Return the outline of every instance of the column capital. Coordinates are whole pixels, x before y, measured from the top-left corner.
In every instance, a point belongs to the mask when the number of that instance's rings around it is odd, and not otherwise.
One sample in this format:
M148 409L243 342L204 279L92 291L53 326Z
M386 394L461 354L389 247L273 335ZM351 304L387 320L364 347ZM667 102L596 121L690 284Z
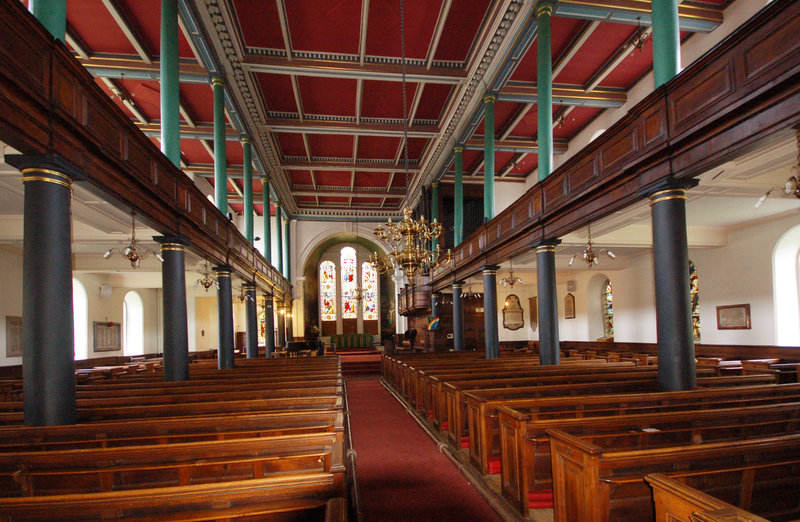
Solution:
M482 271L483 275L496 275L497 272L500 267L499 265L485 265Z
M550 251L554 252L557 245L562 242L558 239L543 239L535 241L531 244L531 249L535 249L537 253Z
M492 94L487 94L483 96L482 101L485 103L494 103L496 100L496 96Z
M434 181L431 183L431 187L434 188L438 188L440 186L440 182L438 181Z
M218 278L223 278L225 277L230 278L233 272L233 267L226 264L216 266L211 268L216 274Z
M463 145L455 145L453 149L454 153L462 153L464 149Z
M273 205L274 205L276 209L278 209L282 206L281 205L279 201L275 201L274 203L273 201Z
M242 144L250 144L251 142L251 138L248 136L242 136L241 139Z
M261 176L262 183L269 183L271 179L269 174L267 173L266 173Z
M86 179L82 171L62 158L56 155L39 156L19 154L11 154L5 156L4 161L18 169L25 176L28 171L32 176L34 171L42 172L57 180L70 184L74 181L78 181Z
M220 86L224 88L224 81L222 77L220 76L212 76L211 79L212 86Z
M162 236L153 236L152 239L161 245L163 250L165 245L186 247L191 245L189 240L183 236L179 235L164 235Z
M465 282L463 281L454 281L451 286L455 289L460 289L464 287Z
M652 198L658 193L670 190L681 190L685 191L698 185L699 181L695 179L676 180L668 177L668 179L662 180L638 191L638 195L642 197L650 198L652 203Z
M536 6L535 10L537 18L545 14L552 15L554 7L554 4L552 0L539 0Z
M257 288L256 282L242 282L242 287L244 291L248 291L253 290L254 292Z

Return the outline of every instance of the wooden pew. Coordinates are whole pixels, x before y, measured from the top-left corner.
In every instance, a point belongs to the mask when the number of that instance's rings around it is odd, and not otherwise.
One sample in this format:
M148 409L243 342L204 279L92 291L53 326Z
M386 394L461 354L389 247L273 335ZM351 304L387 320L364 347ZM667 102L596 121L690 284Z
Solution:
M621 449L614 448L619 437L593 437L589 441L556 429L549 429L553 473L554 511L556 521L580 520L584 521L633 520L649 521L654 519L651 492L644 480L645 475L651 473L693 473L731 470L746 481L741 486L745 495L752 495L754 486L759 485L748 472L742 477L743 470L757 466L788 468L797 467L800 447L800 434L720 442L677 444L659 448L658 432L649 434L647 441L657 447L639 448L635 445L626 445Z
M173 520L205 521L238 519L261 520L300 520L333 522L346 520L346 512L342 497L336 497L336 476L328 473L314 474L163 488L83 494L9 498L0 498L0 521L26 521L55 519L90 520L120 519L136 521Z
M659 473L646 475L645 480L652 486L655 508L655 522L769 522L768 520L689 486L684 483ZM794 517L800 514L795 512Z

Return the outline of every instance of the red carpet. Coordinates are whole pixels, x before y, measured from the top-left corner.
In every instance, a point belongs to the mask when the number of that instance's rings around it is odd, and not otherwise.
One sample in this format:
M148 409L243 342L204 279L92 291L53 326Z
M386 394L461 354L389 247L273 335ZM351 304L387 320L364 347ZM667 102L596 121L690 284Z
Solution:
M466 480L446 456L439 452L434 443L405 411L403 407L375 380L347 380L347 389L353 442L357 455L356 461L362 511L365 521L492 521L501 520L479 494Z

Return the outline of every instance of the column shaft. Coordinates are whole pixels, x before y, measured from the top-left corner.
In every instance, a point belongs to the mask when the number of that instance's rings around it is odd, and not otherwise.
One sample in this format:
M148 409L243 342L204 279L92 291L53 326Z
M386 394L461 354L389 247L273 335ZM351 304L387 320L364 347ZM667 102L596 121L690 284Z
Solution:
M453 284L453 333L454 351L459 352L464 351L464 336L463 313L462 290L464 284L459 282Z
M176 236L165 236L153 238L161 244L162 266L162 310L164 365L164 381L189 381L188 336L185 275L185 246L189 245L186 239Z
M540 242L536 247L537 261L538 311L540 356L542 365L558 365L560 361L560 354L558 324L558 309L555 273L555 247L558 240Z
M463 147L454 147L455 165L454 194L454 247L459 245L463 239L463 214L464 210L463 185L463 161L462 157Z
M439 183L434 181L431 185L431 221L437 220L438 222L442 222L439 218ZM435 251L439 243L439 238L432 240L432 247Z
M51 169L32 167L21 168L24 186L23 251L23 377L24 421L26 425L38 426L72 424L76 422L76 397L74 363L71 238L71 192L72 176Z
M178 48L178 11L177 0L161 0L160 67L161 136L161 150L175 166L180 166L180 124L179 101Z
M214 170L215 202L218 209L226 216L228 212L227 193L226 148L224 85L222 78L218 77L212 78L214 109Z
M494 181L495 174L494 170L495 166L495 135L494 108L495 96L484 96L484 103L485 112L484 123L484 144L485 148L484 155L484 222L490 221L495 215Z
M264 295L265 321L265 350L267 358L271 357L275 349L275 331L274 310L273 297L269 295Z
M253 217L254 213L253 206L253 184L252 171L251 144L249 138L243 138L242 142L243 146L243 185L244 207L243 211L244 215L244 230L246 239L253 245L254 240L254 230Z
M650 196L652 221L656 306L659 387L660 391L675 391L693 389L696 383L695 361L691 315L688 247L685 210L685 187L673 188L656 191Z
M440 318L440 311L441 295L438 293L432 293L431 298L431 317L436 318ZM436 338L435 333L433 333L432 348L436 351Z
M277 323L277 344L285 349L286 345L285 316L285 311L283 308L281 303L278 304Z
M653 58L654 82L656 89L678 74L680 67L680 39L678 9L678 0L652 0L651 4L653 24Z
M55 38L65 42L66 24L66 0L29 0L29 10L45 27L51 34Z
M285 269L284 276L287 280L291 280L290 267L290 228L289 230L290 223L290 219L284 219L285 245L283 251L283 265Z
M228 265L223 265L213 268L217 275L219 288L218 291L218 334L219 338L218 355L218 369L229 369L235 367L234 354L233 310L232 305L232 283L231 279L232 271L232 267Z
M538 131L537 135L538 149L538 180L543 180L552 172L553 154L552 98L552 69L550 21L554 5L549 1L543 1L537 7L537 99Z
M272 240L271 229L272 225L271 220L269 180L269 177L262 177L262 185L263 189L262 200L263 209L262 213L263 217L263 227L264 249L263 254L266 260L272 265L272 248L271 244Z
M277 268L279 273L283 275L284 271L283 260L283 242L282 237L283 237L281 221L282 220L281 213L281 209L280 205L277 201L275 204L276 212L275 220L277 240Z
M497 288L496 275L498 267L493 265L491 266L486 266L483 271L484 291L484 311L485 341L486 359L499 358L499 340L497 306Z
M243 285L245 297L246 317L246 355L248 359L258 358L258 325L256 295L256 287L255 283L247 283Z

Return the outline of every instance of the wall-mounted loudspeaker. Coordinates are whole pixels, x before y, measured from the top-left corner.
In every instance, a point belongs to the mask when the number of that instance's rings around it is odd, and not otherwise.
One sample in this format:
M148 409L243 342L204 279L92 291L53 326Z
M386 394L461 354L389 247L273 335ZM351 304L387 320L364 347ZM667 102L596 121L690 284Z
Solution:
M110 285L102 284L100 287L100 297L103 298L110 298L111 296L113 287Z
M572 292L576 291L577 285L575 280L568 280L567 283L567 290L568 292Z

